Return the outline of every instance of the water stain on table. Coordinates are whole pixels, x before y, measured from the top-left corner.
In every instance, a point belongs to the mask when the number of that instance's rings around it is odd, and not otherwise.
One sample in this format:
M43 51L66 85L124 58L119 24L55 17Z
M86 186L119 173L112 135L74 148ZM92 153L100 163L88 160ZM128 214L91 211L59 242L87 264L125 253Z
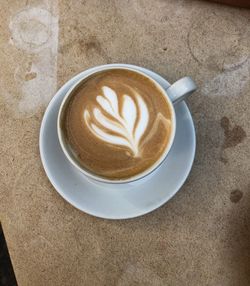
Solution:
M15 63L6 69L13 74L15 87L18 91L17 96L4 96L6 102L13 111L16 116L23 116L28 117L33 115L42 108L46 106L52 97L57 87L57 57L58 35L58 5L56 0L51 4L45 5L44 7L27 5L12 15L9 24L10 36L9 47L13 52L13 58L15 58Z
M242 127L238 125L236 125L232 128L229 120L228 117L225 116L221 118L221 126L224 130L224 142L222 148L224 149L234 147L242 142L246 136L246 133Z
M239 27L228 13L223 13L221 10L213 13L210 11L205 14L204 18L194 21L188 33L187 44L190 54L197 63L210 69L216 71L232 71L241 67L247 60L247 51L243 42L244 34L244 27Z

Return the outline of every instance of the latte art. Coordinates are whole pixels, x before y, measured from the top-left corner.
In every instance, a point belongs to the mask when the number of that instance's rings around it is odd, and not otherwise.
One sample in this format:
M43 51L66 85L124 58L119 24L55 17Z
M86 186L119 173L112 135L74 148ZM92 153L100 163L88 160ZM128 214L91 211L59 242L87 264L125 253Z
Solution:
M97 105L91 112L88 109L84 110L84 121L93 135L110 144L128 147L131 151L133 156L140 156L140 151L139 146L141 138L145 132L149 121L149 115L148 108L145 102L138 92L132 89L136 102L133 98L126 94L122 95L120 102L118 99L117 93L112 89L106 86L102 87L103 96L99 94L96 98ZM118 108L120 104L122 108Z
M130 178L146 170L158 162L168 145L172 130L172 112L164 93L158 87L154 82L141 74L129 70L119 69L113 69L94 74L85 79L74 89L65 106L62 117L62 128L68 151L81 167L85 169L89 172L102 177L116 180Z

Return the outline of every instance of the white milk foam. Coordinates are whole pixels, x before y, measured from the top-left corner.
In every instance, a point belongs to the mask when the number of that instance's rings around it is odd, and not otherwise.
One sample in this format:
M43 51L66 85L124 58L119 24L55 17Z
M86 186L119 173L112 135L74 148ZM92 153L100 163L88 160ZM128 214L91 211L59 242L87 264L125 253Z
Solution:
M83 115L85 124L86 124L93 135L105 142L110 144L128 147L131 151L134 157L140 156L140 140L144 134L147 128L149 120L149 113L147 105L141 96L132 88L130 88L136 100L136 103L133 98L126 94L122 96L121 106L119 114L119 106L117 94L115 91L107 86L103 86L102 89L103 95L98 95L96 98L96 106L90 111L85 108ZM112 117L108 118L104 113L107 113Z

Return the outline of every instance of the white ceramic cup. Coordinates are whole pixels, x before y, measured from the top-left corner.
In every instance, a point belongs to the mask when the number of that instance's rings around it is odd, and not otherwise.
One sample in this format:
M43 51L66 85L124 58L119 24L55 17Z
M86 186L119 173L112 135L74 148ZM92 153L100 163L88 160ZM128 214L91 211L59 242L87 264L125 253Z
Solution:
M72 86L66 94L61 104L58 115L57 122L57 129L59 141L62 149L69 162L88 178L97 182L113 184L128 184L132 182L139 182L143 181L151 176L160 166L166 158L173 144L176 130L176 116L174 108L174 104L175 104L183 100L188 96L195 91L197 87L193 80L189 77L185 77L180 79L166 89L165 89L157 82L154 79L143 72L127 67L117 65L114 67L106 65L97 71L93 72L82 78ZM64 133L62 127L62 122L63 114L71 97L74 93L75 89L85 80L89 77L106 70L113 70L115 69L120 69L129 70L142 75L152 81L157 88L161 90L162 94L164 94L169 105L171 110L171 116L172 128L170 137L165 149L162 155L151 167L136 175L126 179L113 180L101 177L93 173L82 167L75 157L71 154L70 147L66 142Z

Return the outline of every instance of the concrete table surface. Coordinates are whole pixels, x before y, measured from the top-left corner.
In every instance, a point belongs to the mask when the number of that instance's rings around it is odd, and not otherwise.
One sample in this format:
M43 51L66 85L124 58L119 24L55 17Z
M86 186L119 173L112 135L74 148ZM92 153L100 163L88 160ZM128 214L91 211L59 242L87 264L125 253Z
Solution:
M20 1L1 1L0 20L0 116L1 120L0 135L0 217L19 286L60 285L116 285L120 286L135 285L231 285L250 286L250 90L250 10L239 9L206 2L182 0L93 1L22 0ZM39 128L44 111L57 89L75 74L91 66L114 62L131 63L149 68L159 73L172 82L185 75L191 75L199 86L199 91L188 100L197 130L197 154L191 174L184 186L172 200L153 213L136 219L121 221L111 221L94 218L75 209L60 197L47 179L40 161L38 145Z

